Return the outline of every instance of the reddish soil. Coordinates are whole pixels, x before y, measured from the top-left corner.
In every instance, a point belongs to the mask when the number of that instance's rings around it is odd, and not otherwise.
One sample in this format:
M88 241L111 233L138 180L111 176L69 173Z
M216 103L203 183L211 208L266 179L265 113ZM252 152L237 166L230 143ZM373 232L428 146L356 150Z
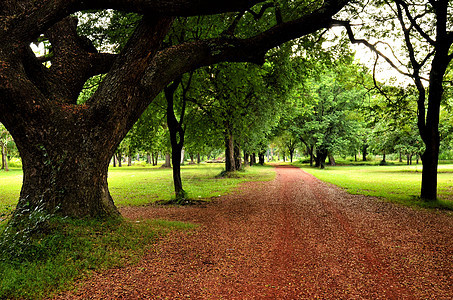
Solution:
M196 230L189 232L173 232L157 244L139 264L94 275L75 292L58 296L61 299L318 299L453 299L453 214L446 212L416 210L387 203L369 197L350 195L338 188L324 183L297 168L277 167L277 179L270 182L245 184L235 193L205 206L179 207L128 207L122 209L122 215L131 219L160 218L193 222L201 225Z

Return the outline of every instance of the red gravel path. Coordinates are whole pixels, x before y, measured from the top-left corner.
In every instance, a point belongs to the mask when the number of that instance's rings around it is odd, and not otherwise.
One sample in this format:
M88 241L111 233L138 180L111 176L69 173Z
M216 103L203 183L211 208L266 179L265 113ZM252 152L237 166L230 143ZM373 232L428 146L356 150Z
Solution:
M350 195L333 186L323 183L297 168L277 167L277 179L271 182L246 184L237 192L204 207L130 207L122 209L122 214L129 219L160 218L193 222L202 225L194 232L174 232L162 241L137 265L108 271L94 276L75 293L60 295L60 299L318 299L453 299L453 215L449 213L418 210L397 206L368 197Z

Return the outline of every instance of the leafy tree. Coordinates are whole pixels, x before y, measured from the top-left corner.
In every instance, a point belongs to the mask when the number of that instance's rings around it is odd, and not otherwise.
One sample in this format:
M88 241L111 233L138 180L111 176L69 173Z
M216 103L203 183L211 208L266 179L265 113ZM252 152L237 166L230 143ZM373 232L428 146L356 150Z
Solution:
M290 1L278 1L279 6L270 4L258 20L249 18L243 23L244 15L261 10L268 1L253 0L187 1L183 0L149 1L145 0L91 1L46 0L38 1L5 0L0 5L0 120L13 136L23 161L24 179L17 208L17 217L39 206L53 212L57 207L59 214L74 217L113 216L119 214L110 195L107 183L107 174L109 162L120 142L152 101L168 84L185 73L200 67L227 61L263 63L266 51L293 39L333 25L332 17L347 4L347 0L332 0L320 2ZM70 14L91 9L111 9L139 14L139 18L126 43L117 54L99 52L89 40L76 31L77 18ZM222 33L215 38L183 43L167 48L163 42L175 18L224 13L231 15L228 24L221 24ZM37 58L30 49L30 44L38 40L42 35L51 43L50 68L41 63L48 58ZM86 81L99 73L106 75L94 94L83 104L77 104L78 97ZM228 28L238 27L234 23L253 30L240 36Z
M356 81L358 70L355 66L351 65L351 56L349 60L337 66L336 71L324 70L324 72L306 80L305 85L300 87L297 94L295 96L299 98L295 112L294 117L290 122L290 129L300 140L306 147L311 156L315 161L315 166L323 168L325 161L328 156L353 148L361 140L358 136L361 126L360 117L357 116L357 110L360 106L362 100L366 94L366 90L360 85Z
M447 70L453 57L450 49L453 43L453 35L451 29L451 3L447 0L430 1L408 0L393 0L391 1L375 1L373 6L368 5L370 10L363 24L372 24L364 27L368 33L365 38L371 35L381 40L373 44L364 39L357 39L349 21L337 21L338 25L345 26L350 40L354 43L361 43L376 53L377 58L384 58L388 63L402 74L410 78L418 93L417 108L417 123L420 135L425 145L425 149L422 155L423 169L420 197L427 200L435 200L437 196L437 170L440 145L439 120L440 110L445 88L444 78L447 74ZM390 45L384 41L391 35L395 40L402 39L405 54L399 55L396 50L390 55L385 56L379 45ZM379 29L377 24L385 24L385 28ZM390 34L388 28L392 28L392 34ZM360 7L360 11L367 11Z

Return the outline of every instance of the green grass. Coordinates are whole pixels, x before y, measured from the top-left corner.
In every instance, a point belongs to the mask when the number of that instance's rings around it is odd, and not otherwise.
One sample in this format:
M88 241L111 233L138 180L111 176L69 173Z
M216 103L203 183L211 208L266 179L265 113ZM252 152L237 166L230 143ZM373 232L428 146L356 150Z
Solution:
M392 202L412 206L430 208L442 208L453 209L453 165L439 165L438 182L438 196L439 200L433 203L422 201L418 197L420 193L421 183L422 165L367 166L343 166L327 167L323 170L302 166L304 170L322 180L336 185L345 189L350 193L381 197Z
M172 177L172 170L153 167L123 167L121 168L110 168L108 181L111 194L117 206L144 205L159 200L169 200L174 198L174 191ZM229 193L241 183L247 181L261 181L272 180L275 176L275 172L272 167L264 166L255 166L244 171L236 172L234 177L220 178L217 177L223 169L224 164L201 164L199 165L187 165L182 167L181 172L183 187L188 194L188 197L194 199L208 199Z
M0 246L0 299L37 299L46 298L58 291L74 288L74 279L86 277L94 270L103 270L137 262L144 252L150 249L159 237L165 234L170 230L189 230L195 226L186 223L157 220L150 220L139 222L132 222L116 220L104 221L80 221L54 219L50 221L51 232L18 239L14 237L3 236L3 241Z
M15 168L10 168L10 171L6 172L0 169L0 220L2 219L1 215L7 211L13 208L17 203L19 196L22 183L23 174L21 169Z
M154 202L158 200L169 200L174 197L172 174L172 169L164 169L157 167L141 166L123 167L119 168L110 167L108 180L110 192L117 206L143 205ZM183 186L188 194L189 198L198 199L208 199L229 193L241 183L247 181L261 181L272 180L275 176L275 172L272 167L266 166L255 166L251 168L246 168L246 171L237 172L235 178L219 178L215 177L223 170L224 164L201 164L199 165L190 165L182 166L181 172L182 176ZM22 182L22 171L19 169L13 169L8 172L0 171L0 220L2 219L1 215L13 208L17 203Z

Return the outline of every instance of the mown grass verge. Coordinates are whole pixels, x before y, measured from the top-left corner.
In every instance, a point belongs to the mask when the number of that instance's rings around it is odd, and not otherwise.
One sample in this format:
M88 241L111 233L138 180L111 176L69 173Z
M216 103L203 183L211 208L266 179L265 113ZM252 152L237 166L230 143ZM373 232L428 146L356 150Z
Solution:
M155 167L122 167L122 168L109 168L109 188L116 205L121 206L145 205L160 200L169 200L175 197L172 176L172 170ZM235 172L234 176L222 177L218 176L224 168L224 164L201 164L199 165L186 165L181 167L181 172L183 187L190 199L199 200L208 200L212 198L227 194L234 190L239 184L248 181L267 181L275 178L275 171L273 167L267 166L257 166L249 167L242 171Z
M419 199L421 184L422 165L367 166L336 166L332 167L328 166L323 170L312 168L306 165L297 165L307 172L322 180L336 185L346 189L349 193L380 197L389 201L413 207L430 208L436 208L453 210L453 165L439 165L438 180L438 201L429 202Z
M88 275L93 271L117 267L137 262L144 252L150 249L159 237L163 236L170 230L186 230L192 228L196 225L178 222L171 222L160 220L148 220L139 223L121 220L102 221L98 220L73 220L52 218L45 233L34 234L30 237L4 237L0 247L0 299L39 299L46 298L63 289L72 288L74 280Z

